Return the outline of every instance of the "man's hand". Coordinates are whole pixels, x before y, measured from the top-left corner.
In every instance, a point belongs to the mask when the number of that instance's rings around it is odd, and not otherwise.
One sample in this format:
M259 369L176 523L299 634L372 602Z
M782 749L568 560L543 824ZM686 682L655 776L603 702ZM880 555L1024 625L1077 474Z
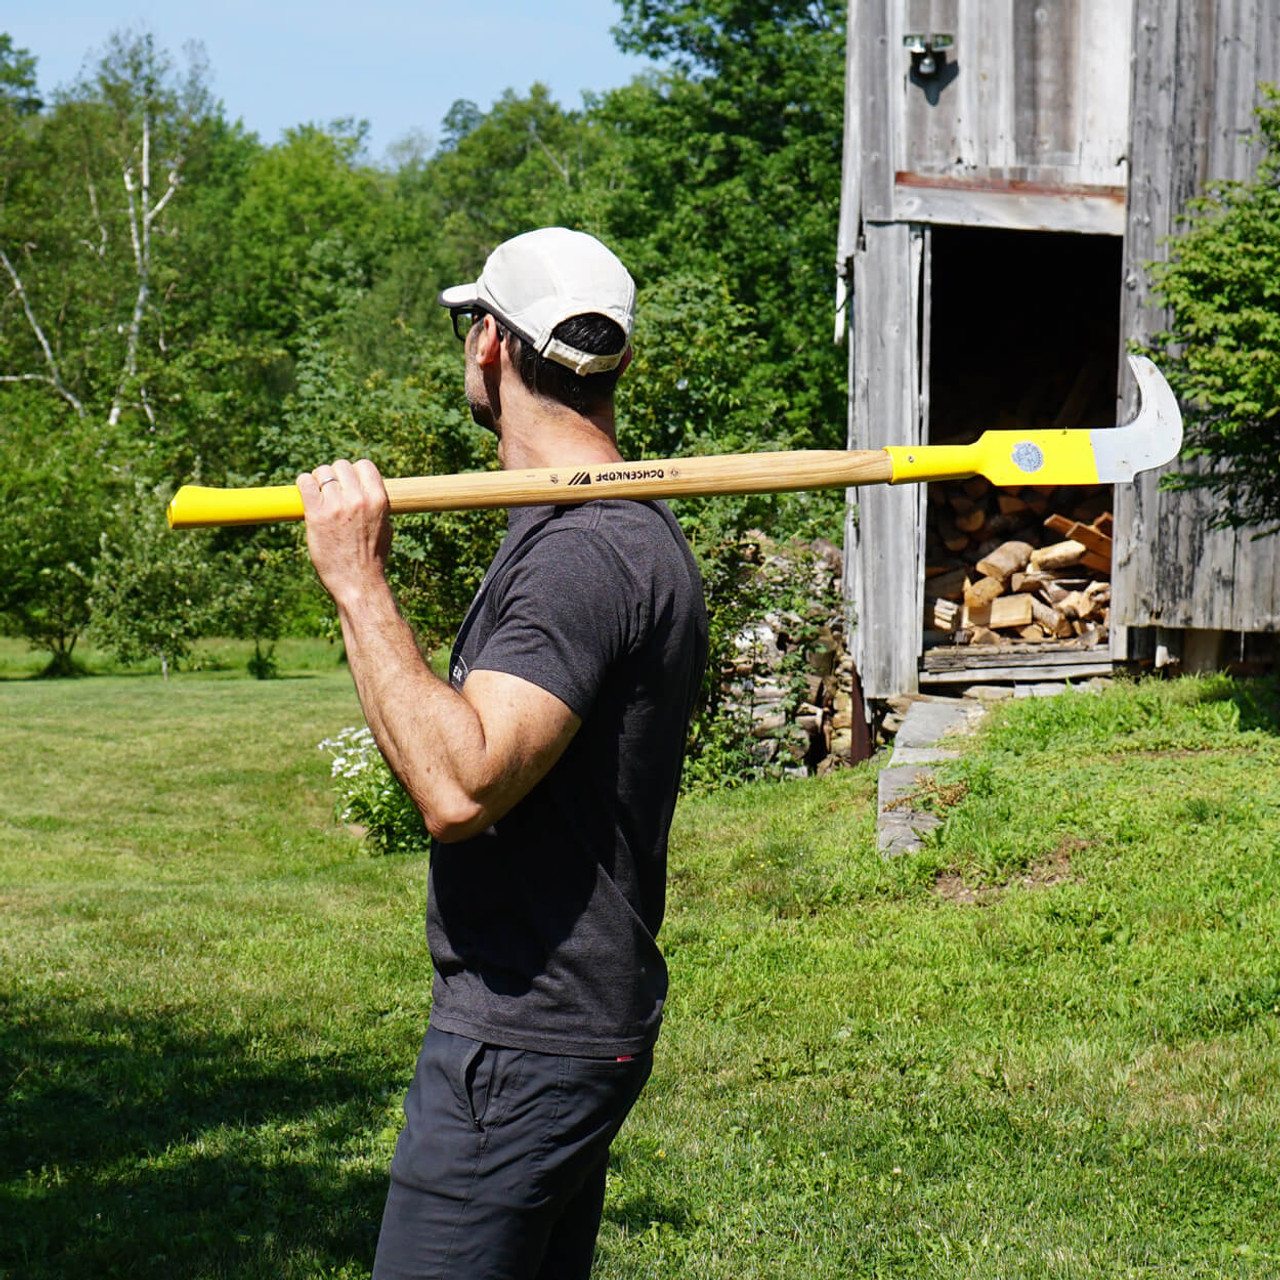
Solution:
M353 603L372 583L385 583L385 566L392 538L386 489L374 463L364 459L353 465L344 459L299 475L296 482L303 499L309 554L319 578L340 609Z

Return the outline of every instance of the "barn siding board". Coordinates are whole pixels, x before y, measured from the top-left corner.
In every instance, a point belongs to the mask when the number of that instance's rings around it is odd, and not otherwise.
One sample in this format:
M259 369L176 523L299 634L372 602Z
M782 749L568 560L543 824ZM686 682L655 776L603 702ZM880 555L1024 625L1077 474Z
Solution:
M1077 56L1077 41L1080 12L1079 0L1061 0L1056 5L1016 5L1014 12L1014 127L1018 165L1073 165L1078 159L1078 124L1077 79L1072 73Z
M1130 5L1109 0L1091 0L1082 11L1082 55L1081 60L1082 96L1080 181L1106 186L1123 186L1128 177L1128 118L1133 25Z
M892 0L864 0L860 20L864 50L862 61L863 75L861 144L863 160L861 168L863 219L887 221L892 217L893 186L897 129L894 120L897 101L891 66L900 66L900 62L890 63L894 50L890 49ZM899 60L904 56L899 48L897 52Z
M960 70L954 89L959 90L960 136L963 145L956 155L965 170L984 168L1003 170L1014 164L1013 97L1013 76L992 74L986 69L1012 66L1012 0L992 0L981 9L970 3L961 6L958 28L956 60Z
M862 160L862 115L860 100L863 89L863 74L862 6L855 2L850 5L847 26L841 195L837 241L837 273L842 283L847 279L848 265L855 249L861 218ZM838 317L837 342L844 334L843 317Z
M1240 631L1280 631L1280 545L1274 537L1262 545L1253 544L1247 539L1237 539L1237 557L1235 571L1237 586L1237 598L1245 607L1240 610L1242 622L1229 629ZM1242 625L1247 618L1249 625Z
M923 0L907 7L905 24L900 31L891 31L890 52L890 77L903 96L898 102L906 124L900 134L900 146L895 170L933 172L943 156L945 166L952 166L962 144L959 128L959 111L947 108L958 101L957 86L962 75L939 90L939 105L932 105L924 89L910 81L911 57L902 44L907 33L943 33L958 36L958 0ZM964 52L958 43L945 53L950 66Z
M920 442L918 326L922 230L900 223L865 223L864 244L854 256L853 401L850 448L863 449ZM918 689L918 661L922 649L921 556L923 486L876 486L863 487L850 496L857 504L857 517L849 529L846 592L854 613L853 654L865 697L880 698Z
M1046 190L1008 192L958 187L933 187L899 181L894 192L895 220L964 226L1096 234L1122 235L1125 223L1125 209L1122 197L1107 195L1062 194Z
M1122 334L1143 344L1167 326L1167 314L1153 301L1144 263L1168 257L1162 238L1174 231L1185 203L1215 179L1245 180L1256 168L1258 150L1243 143L1253 132L1258 80L1274 80L1280 72L1275 52L1280 46L1280 5L1271 0L1176 0L1176 13L1170 15L1170 0L1137 0L1135 15L1135 72L1130 116L1132 172L1125 254ZM1212 530L1209 525L1219 506L1206 492L1162 493L1158 474L1146 473L1133 484L1117 486L1113 616L1119 625L1242 631L1272 630L1280 626L1280 579L1274 565L1280 545L1254 542L1251 531ZM1133 409L1132 385L1125 388L1126 405Z

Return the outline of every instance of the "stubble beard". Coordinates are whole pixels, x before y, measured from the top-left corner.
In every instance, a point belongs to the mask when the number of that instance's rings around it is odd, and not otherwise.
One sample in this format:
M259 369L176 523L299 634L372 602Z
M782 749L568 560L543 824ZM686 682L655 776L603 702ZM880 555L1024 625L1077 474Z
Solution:
M473 422L501 438L498 421L484 376L469 352L466 370L465 391L469 409Z
M468 397L469 410L474 423L500 437L496 421L491 408L487 402L478 401Z

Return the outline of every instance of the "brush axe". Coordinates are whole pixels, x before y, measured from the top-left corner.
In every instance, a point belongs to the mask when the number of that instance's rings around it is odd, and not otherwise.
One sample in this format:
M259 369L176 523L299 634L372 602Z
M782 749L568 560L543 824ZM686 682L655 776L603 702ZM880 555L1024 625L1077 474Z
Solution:
M531 505L570 505L601 498L649 499L909 483L983 476L997 486L1106 484L1130 481L1139 473L1173 460L1182 445L1182 422L1178 404L1166 380L1149 359L1128 356L1140 393L1140 410L1128 425L1098 429L991 430L969 445L895 445L868 451L822 450L784 451L568 466L535 470L484 472L384 480L392 513ZM297 486L235 489L181 486L167 507L168 523L174 529L303 520L305 511Z

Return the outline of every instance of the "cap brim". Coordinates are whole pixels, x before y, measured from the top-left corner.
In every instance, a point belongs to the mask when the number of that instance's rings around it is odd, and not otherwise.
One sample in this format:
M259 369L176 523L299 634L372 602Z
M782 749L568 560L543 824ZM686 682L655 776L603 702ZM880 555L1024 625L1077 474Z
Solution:
M439 294L437 300L440 305L451 308L461 307L478 304L480 300L478 282L449 287Z

